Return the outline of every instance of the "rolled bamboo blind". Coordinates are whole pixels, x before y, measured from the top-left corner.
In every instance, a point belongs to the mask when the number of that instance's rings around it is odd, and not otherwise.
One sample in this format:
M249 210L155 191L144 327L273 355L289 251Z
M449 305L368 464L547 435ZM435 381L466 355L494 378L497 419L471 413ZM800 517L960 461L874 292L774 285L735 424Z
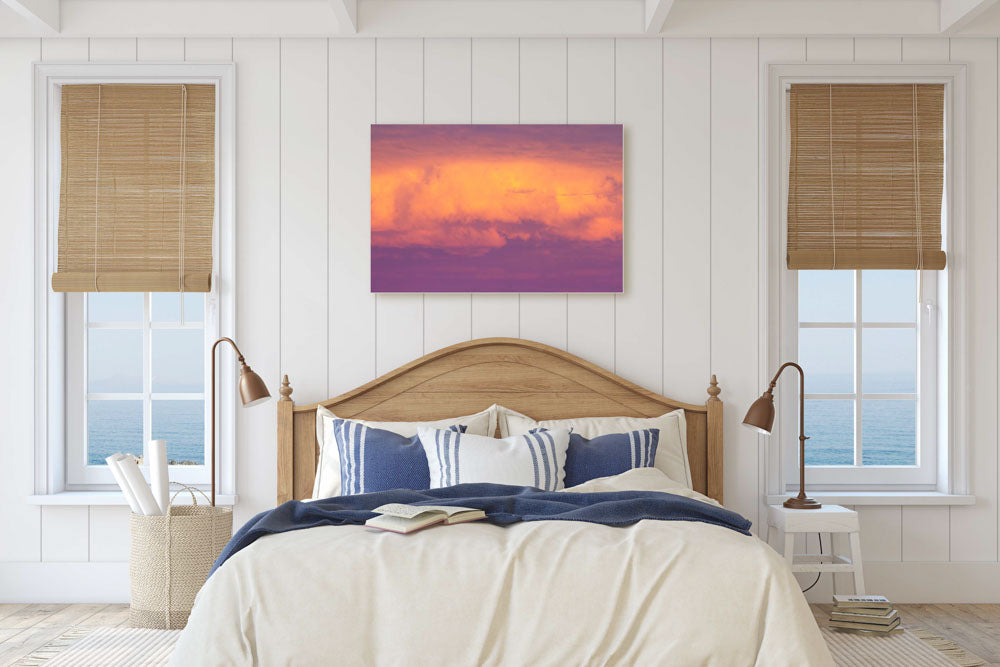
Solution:
M57 270L51 278L54 292L124 291L207 292L211 288L215 171L215 86L210 84L91 84L62 86L61 104L61 187L59 201L58 251Z
M790 151L787 244L788 269L943 269L946 264L941 228L944 175L944 86L939 84L792 84L790 88Z

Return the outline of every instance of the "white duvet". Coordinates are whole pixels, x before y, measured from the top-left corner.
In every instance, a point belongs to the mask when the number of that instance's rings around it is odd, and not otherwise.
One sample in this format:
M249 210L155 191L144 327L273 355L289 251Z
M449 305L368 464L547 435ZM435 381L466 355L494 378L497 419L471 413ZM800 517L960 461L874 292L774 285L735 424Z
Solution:
M407 536L356 526L320 527L265 537L233 556L205 583L171 660L173 665L577 665L833 665L832 660L795 579L776 552L759 540L725 528L694 522L645 520L626 528L567 521L527 522L503 528L483 523L438 527ZM574 490L663 490L713 502L674 483L652 467L589 483Z

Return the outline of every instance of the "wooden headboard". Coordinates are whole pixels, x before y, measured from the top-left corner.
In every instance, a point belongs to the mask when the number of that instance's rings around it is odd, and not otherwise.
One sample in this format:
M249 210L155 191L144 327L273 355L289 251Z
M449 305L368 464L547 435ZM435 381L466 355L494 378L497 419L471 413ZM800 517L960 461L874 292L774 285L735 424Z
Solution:
M486 338L456 344L421 357L358 388L322 402L297 407L291 399L292 387L285 375L278 400L277 503L311 497L318 454L315 422L317 406L322 405L340 417L384 421L426 421L476 413L496 403L539 419L610 416L658 416L672 409L685 409L687 427L687 445L694 489L721 502L723 498L723 474L722 401L718 398L720 390L713 374L708 391L709 397L704 405L688 404L658 395L562 350L531 341L511 338Z

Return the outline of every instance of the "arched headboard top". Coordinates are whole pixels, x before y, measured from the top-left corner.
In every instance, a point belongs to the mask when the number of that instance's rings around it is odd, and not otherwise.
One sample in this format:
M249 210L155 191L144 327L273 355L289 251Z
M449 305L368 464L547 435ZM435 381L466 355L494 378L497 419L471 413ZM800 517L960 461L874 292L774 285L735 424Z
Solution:
M695 489L722 502L722 403L718 397L720 390L713 375L707 402L701 405L674 400L641 387L570 353L536 342L511 338L485 338L452 345L410 362L366 384L328 400L296 407L291 398L292 388L286 376L278 403L278 501L310 497L317 458L315 411L320 404L341 417L383 421L427 421L474 413L497 403L540 420L579 417L619 416L654 417L674 409L684 409L688 427L688 452Z

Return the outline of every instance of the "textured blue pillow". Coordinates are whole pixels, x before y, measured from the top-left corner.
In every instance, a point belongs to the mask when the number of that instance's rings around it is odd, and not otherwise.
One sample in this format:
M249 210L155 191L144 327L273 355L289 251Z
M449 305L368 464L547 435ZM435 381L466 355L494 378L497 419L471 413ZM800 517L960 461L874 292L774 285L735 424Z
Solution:
M626 433L602 435L589 440L571 432L565 467L565 487L571 487L593 479L619 474L634 468L653 467L655 458L659 435L659 429L644 429Z
M340 458L341 480L341 495L350 495L398 489L425 490L430 488L428 462L418 436L407 437L385 430L369 427L353 420L335 419L333 423L333 431ZM465 433L467 427L463 425L452 425L449 430Z

